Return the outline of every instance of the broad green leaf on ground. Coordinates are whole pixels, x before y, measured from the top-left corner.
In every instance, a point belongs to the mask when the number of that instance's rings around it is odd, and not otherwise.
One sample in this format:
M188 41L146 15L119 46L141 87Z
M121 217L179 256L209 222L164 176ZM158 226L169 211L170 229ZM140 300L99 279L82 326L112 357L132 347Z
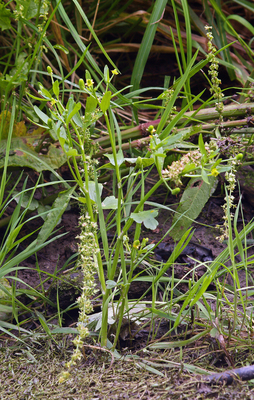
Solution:
M158 211L156 210L150 210L146 211L142 211L137 213L131 213L130 218L132 218L135 222L140 223L144 223L144 226L148 229L155 230L158 225L158 221L155 219L158 215Z
M206 203L216 188L218 181L217 177L209 176L208 179L210 184L205 183L202 179L198 178L192 178L188 184L183 194L179 205L173 218L172 225L176 224L170 233L171 237L175 240L178 241L191 225L193 221L197 218ZM185 214L181 215L178 214Z
M36 241L36 245L40 245L44 243L48 238L61 218L62 215L66 209L69 203L70 198L75 189L75 187L73 187L65 191L59 193L58 196L54 202L51 209L48 213L44 223L39 233Z
M28 137L22 137L12 138L11 146L9 156L8 162L8 166L21 167L28 167L33 169L39 172L46 170L58 169L68 160L62 149L58 148L54 145L50 144L48 152L46 155L42 155L35 152L32 147L35 139L32 135ZM2 140L0 143L0 168L4 167L5 158L6 144L6 140Z
M31 195L29 192L23 193L22 198L18 191L13 191L12 194L13 199L17 202L18 204L21 198L21 203L20 203L22 208L27 208L28 204L29 206L28 210L32 211L37 210L39 206L39 203L34 197L31 201Z

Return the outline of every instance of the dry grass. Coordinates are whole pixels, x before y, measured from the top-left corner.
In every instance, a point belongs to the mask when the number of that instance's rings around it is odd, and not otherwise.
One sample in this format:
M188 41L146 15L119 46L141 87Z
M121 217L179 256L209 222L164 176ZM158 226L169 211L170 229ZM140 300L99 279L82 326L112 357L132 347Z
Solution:
M0 354L0 399L15 399L19 400L38 399L94 400L111 399L130 399L134 400L163 399L177 400L182 399L194 400L201 399L236 399L253 400L254 396L251 383L236 382L231 386L210 386L206 384L202 376L188 373L184 368L169 368L162 367L157 369L162 375L155 374L141 367L138 359L129 361L117 360L111 366L111 357L106 353L92 349L88 355L72 371L71 379L63 384L58 384L58 377L70 355L71 349L65 347L64 342L59 341L57 346L49 342L36 349L25 350L21 348L14 350L7 346L2 348ZM157 360L164 361L179 359L179 351L175 349L175 355L168 352L157 353ZM198 355L200 350L196 347L184 350L184 362ZM155 358L155 352L151 357L151 353L143 352L141 359L148 362ZM242 353L243 358L247 353Z

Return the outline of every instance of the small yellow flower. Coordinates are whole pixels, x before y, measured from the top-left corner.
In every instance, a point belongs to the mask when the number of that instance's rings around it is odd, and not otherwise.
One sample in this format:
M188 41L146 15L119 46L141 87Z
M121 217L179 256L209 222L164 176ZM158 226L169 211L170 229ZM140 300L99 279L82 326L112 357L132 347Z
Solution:
M118 75L120 73L115 69L111 71L113 75Z
M215 168L214 167L211 171L211 175L215 177L219 174L219 171Z
M91 79L87 79L86 81L86 85L89 87L92 87L94 83L95 82Z
M140 245L140 241L139 240L135 240L133 244L133 248L137 250L139 249Z
M156 131L153 125L150 125L147 130L150 134L154 134Z

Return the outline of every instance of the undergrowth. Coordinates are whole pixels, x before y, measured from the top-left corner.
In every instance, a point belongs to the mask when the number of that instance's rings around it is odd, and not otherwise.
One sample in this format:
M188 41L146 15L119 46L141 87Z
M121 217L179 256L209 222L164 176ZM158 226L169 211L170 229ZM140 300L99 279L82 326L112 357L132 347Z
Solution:
M33 312L33 301L28 308L18 299L22 293L50 304L45 294L31 288L21 293L17 288L18 276L10 278L10 274L23 267L18 264L57 237L49 238L71 200L80 204L79 258L77 264L84 276L82 292L77 301L80 311L77 327L65 330L61 325L63 311L56 305L59 327L52 328L42 313L37 310L35 314L47 335L54 339L55 334L71 333L76 335L74 341L75 349L59 381L70 377L70 370L83 356L84 340L91 335L106 349L116 355L125 321L137 326L150 323L154 327L159 319L167 320L169 327L163 342L152 335L147 350L183 348L209 336L218 342L233 368L234 362L228 348L233 342L244 346L252 341L252 304L253 286L248 279L254 258L248 255L248 241L253 229L252 220L238 233L238 216L244 221L241 201L236 205L233 197L237 168L254 162L248 149L252 146L253 129L248 112L253 113L253 60L252 39L247 36L254 28L241 15L229 14L214 1L200 3L194 11L187 1L156 1L141 11L134 0L122 5L116 1L113 6L106 0L100 3L92 2L84 8L77 0L69 2L25 2L19 1L1 4L2 19L0 24L4 41L1 62L4 68L0 77L1 103L1 159L2 175L0 196L1 216L13 200L18 204L8 224L1 246L1 311L11 314L12 322L1 321L0 330L13 336L13 329L21 330L19 311ZM220 176L225 176L224 226L219 239L226 242L226 248L212 261L198 262L179 280L174 278L174 264L193 237L192 225L217 187ZM174 77L165 76L160 86L145 86L146 69L150 54L162 50L173 55L178 71ZM25 182L19 195L13 190L7 192L9 167L32 168L41 174L34 188L26 188ZM35 241L23 252L19 252L20 234L26 214L37 209L38 215L46 218ZM44 202L31 206L35 191L52 183L42 183L44 171L51 171L52 181L60 183L65 189L57 194L49 211ZM172 223L165 235L152 244L141 233L141 226L154 231L158 227L157 215L167 209L174 213ZM166 263L154 261L153 252L168 234L176 244ZM165 187L180 202L176 210L152 199L160 186ZM149 289L139 298L130 301L128 294L132 282L149 282ZM237 87L225 88L219 76L222 66ZM127 42L132 35L138 41L136 58L125 56L135 43ZM204 89L196 94L192 83L202 75ZM66 164L72 179L68 181L62 178L58 168ZM156 168L158 180L147 188L146 181ZM111 180L111 193L106 197L103 182ZM243 10L254 11L252 4L236 2ZM246 282L243 288L239 278L239 270L245 270ZM245 38L236 31L239 24L246 27ZM101 306L101 312L93 313L94 300ZM225 150L225 138L230 138L234 145ZM185 336L169 339L182 328ZM172 27L165 17L171 12L174 17ZM180 290L180 283L188 284L188 291ZM202 266L204 274L197 278L196 272ZM113 241L109 238L108 231L115 233ZM114 56L121 46L120 58ZM145 368L157 369L148 363ZM230 101L234 91L236 100ZM171 276L164 274L171 268Z

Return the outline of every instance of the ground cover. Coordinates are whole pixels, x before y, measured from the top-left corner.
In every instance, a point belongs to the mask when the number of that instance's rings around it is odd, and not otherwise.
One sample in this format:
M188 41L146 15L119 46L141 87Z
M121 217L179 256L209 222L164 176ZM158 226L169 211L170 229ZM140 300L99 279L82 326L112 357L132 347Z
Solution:
M20 2L1 4L4 71L0 78L2 112L0 116L2 177L0 190L1 240L0 260L1 316L2 398L34 398L186 398L252 398L252 379L245 383L236 378L231 388L212 386L204 379L209 374L253 364L253 169L253 95L252 4L235 1L231 10L225 2L155 1L145 5L135 1L111 5L107 0L83 5L77 0L52 3Z

